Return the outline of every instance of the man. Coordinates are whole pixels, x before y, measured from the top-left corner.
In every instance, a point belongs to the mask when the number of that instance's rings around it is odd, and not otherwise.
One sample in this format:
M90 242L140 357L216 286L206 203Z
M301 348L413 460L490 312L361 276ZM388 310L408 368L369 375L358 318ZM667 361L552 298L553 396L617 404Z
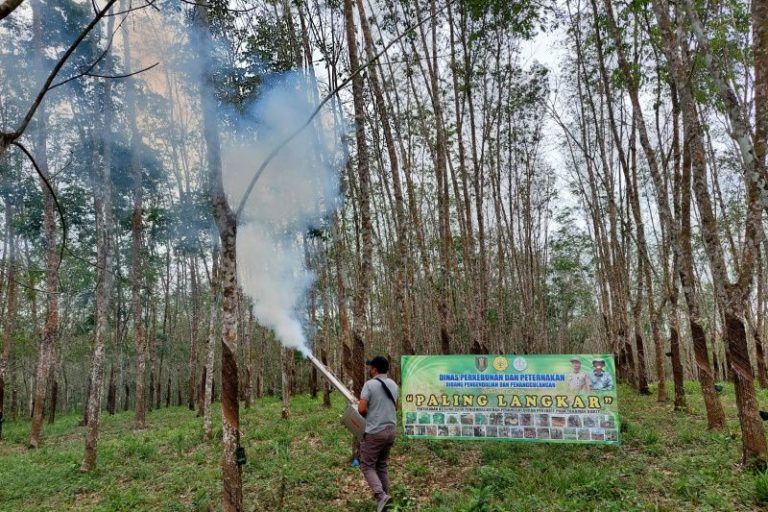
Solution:
M589 376L585 373L581 371L581 361L577 358L573 358L569 361L571 362L572 372L566 375L566 383L569 390L578 393L585 393L589 392L591 388L591 384Z
M612 376L604 371L605 361L601 359L597 359L592 362L593 370L591 377L591 386L593 391L607 391L613 388Z
M396 404L398 397L399 389L396 383L387 377L389 366L388 360L380 355L367 362L370 379L364 385L358 405L358 411L366 420L365 432L360 448L361 469L365 478L373 493L378 506L377 512L384 511L390 501L389 490L389 480L387 466L390 451L395 439L396 415Z

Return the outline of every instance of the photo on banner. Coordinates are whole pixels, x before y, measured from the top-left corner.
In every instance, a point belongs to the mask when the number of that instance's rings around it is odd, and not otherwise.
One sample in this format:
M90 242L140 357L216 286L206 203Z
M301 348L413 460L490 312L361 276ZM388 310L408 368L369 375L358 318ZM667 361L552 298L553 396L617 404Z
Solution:
M562 355L493 355L401 356L402 375L401 400L404 434L408 438L463 440L492 440L560 443L620 444L620 426L616 388L616 370L613 356L605 354L568 354Z

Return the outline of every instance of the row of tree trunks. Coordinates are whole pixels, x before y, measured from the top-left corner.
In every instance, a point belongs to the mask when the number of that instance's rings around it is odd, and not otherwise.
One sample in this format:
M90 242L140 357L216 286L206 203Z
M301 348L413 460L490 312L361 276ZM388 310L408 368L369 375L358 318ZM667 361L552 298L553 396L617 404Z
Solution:
M743 455L745 461L764 467L768 453L763 425L759 416L753 381L754 377L747 349L746 330L743 323L745 298L748 293L754 260L752 253L756 237L754 215L756 210L760 211L759 192L754 181L750 178L752 169L746 169L746 180L748 215L745 236L745 250L739 270L739 280L733 284L729 278L722 243L713 209L708 183L706 153L703 141L703 132L689 76L692 65L687 43L673 32L669 17L669 4L660 0L653 0L654 11L662 33L665 54L680 95L685 137L686 157L690 158L693 189L699 212L705 249L712 273L718 305L723 313L728 357L736 391L737 405L742 433ZM697 20L688 2L684 2L684 12L679 10L678 15L687 15L695 27ZM704 41L699 34L698 40L711 60Z

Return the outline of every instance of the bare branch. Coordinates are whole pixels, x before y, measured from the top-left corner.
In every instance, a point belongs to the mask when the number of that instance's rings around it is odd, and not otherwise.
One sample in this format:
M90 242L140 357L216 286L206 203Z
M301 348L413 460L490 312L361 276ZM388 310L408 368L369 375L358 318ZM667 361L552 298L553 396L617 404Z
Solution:
M153 64L139 70L132 72L124 74L112 75L104 75L92 73L87 73L87 77L88 76L96 78L111 79L118 79L131 77L150 70L159 65L159 61Z
M110 50L114 40L115 35L127 18L125 15L110 36L107 46L94 61L90 64L86 70L62 81L56 83L49 87L49 91L60 86L89 74L94 69L97 64L103 60Z
M228 12L237 14L250 12L258 8L258 6L253 6L253 7L241 9L232 9L228 7L224 9ZM207 8L211 6L206 3L191 1L193 0L181 0L181 2L193 6Z
M94 17L91 21L71 44L50 72L48 77L38 93L34 101L18 128L13 133L4 133L0 134L0 156L11 142L12 143L23 134L47 93L49 91L54 80L74 51L85 38L118 0L108 0L104 7Z
M6 0L0 4L0 21L12 13L16 8L20 6L23 0Z
M144 72L150 70L159 65L159 62L156 63L136 71L123 74L113 75L104 75L90 72L93 66L91 66L86 70L63 81L53 85L50 89L60 86L85 76L96 78L109 79L118 79L130 77Z
M60 268L66 246L67 232L67 227L64 214L64 211L52 186L47 176L40 168L32 155L23 144L17 141L13 141L12 144L20 149L25 154L32 164L35 170L53 198L55 204L60 218L62 230L62 242L59 253L59 257L56 270Z
M145 4L138 6L129 8L122 11L107 14L103 17L109 17L118 16L124 14L126 14L144 9L150 7L154 9L159 12L161 10L155 5L158 0L148 0Z

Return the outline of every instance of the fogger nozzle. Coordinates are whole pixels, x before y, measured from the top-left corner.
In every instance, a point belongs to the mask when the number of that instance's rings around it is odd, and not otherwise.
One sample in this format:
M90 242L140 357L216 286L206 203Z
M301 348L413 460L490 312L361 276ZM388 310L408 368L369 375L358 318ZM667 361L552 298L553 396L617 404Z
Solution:
M325 377L345 398L349 403L353 403L357 401L352 391L343 384L324 364L311 354L307 354L307 358Z

